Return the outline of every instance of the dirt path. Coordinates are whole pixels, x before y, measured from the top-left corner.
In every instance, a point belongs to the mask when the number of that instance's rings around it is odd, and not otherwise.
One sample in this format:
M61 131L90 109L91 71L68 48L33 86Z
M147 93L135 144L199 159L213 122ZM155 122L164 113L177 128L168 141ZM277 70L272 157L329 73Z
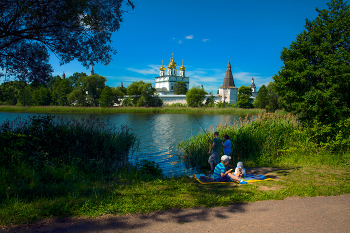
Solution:
M340 195L342 196L319 197L310 197L304 198L294 197L283 200L275 201L264 201L245 204L236 204L226 207L185 209L164 211L147 214L143 214L123 216L111 216L94 219L73 219L61 221L44 222L33 225L23 226L18 228L4 229L0 230L4 232L127 232L227 232L319 232L350 232L350 195Z

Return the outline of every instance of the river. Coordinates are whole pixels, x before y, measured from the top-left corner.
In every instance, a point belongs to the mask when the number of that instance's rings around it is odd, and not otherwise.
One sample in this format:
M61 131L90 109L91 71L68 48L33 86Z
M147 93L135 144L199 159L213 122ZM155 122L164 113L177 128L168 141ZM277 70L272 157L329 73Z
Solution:
M231 124L236 121L245 116L234 115L194 114L143 114L139 113L101 114L69 113L65 114L61 113L55 113L50 115L79 119L93 115L102 119L110 118L110 121L114 123L117 127L123 125L128 126L137 136L140 141L139 149L130 160L135 160L135 158L152 160L159 164L166 176L174 176L188 172L179 157L181 153L176 150L176 146L180 141L203 132L200 125L206 130L215 128L220 122ZM18 117L27 119L29 116L48 115L41 113L22 113L0 112L0 125L7 119L12 120ZM196 118L198 119L199 123L197 122Z

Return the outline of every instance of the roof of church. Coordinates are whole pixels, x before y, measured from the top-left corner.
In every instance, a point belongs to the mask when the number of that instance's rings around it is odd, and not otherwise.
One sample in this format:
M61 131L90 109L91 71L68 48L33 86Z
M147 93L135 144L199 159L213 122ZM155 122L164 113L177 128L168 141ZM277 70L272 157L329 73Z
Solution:
M252 76L252 81L250 85L251 88L256 88L253 77Z
M228 64L227 69L223 83L224 84L220 87L223 88L235 88L235 86L232 74L230 60L229 60Z

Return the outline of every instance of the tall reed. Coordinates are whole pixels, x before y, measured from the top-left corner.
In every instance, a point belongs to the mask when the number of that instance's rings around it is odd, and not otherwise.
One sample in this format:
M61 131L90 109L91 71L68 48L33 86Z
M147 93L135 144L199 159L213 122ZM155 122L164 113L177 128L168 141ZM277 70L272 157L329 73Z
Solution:
M128 165L128 156L134 152L138 146L138 140L135 135L125 125L118 129L109 120L103 121L95 117L84 118L79 120L58 117L56 120L51 116L45 116L43 117L28 117L28 119L17 118L13 121L7 121L2 124L0 128L0 199L6 197L10 193L22 196L32 195L43 190L50 192L47 188L50 184L54 186L58 183L66 181L65 177L69 174L74 174L74 176L81 174L94 177L98 177L115 173L117 169L122 169Z
M232 124L222 123L217 126L215 131L218 131L221 139L226 134L229 136L232 143L232 151L231 156L233 157L232 162L243 161L248 162L249 165L268 165L277 164L280 158L281 153L281 149L287 148L290 145L296 140L299 140L300 135L292 133L296 130L300 130L301 126L296 117L289 114L284 115L270 114L264 113L255 118L247 116L245 119L240 118L239 122L233 122ZM194 167L199 168L208 167L207 161L209 156L208 153L211 143L205 134L199 134L191 138L183 141L179 143L178 148L183 151L183 160L187 168ZM213 134L208 135L212 141L213 138Z

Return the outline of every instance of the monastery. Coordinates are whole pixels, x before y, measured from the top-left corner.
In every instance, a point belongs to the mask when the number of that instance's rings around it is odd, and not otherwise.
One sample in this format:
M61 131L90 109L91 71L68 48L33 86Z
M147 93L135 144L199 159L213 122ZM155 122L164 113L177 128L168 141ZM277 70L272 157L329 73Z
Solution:
M185 76L185 68L183 65L183 59L182 61L182 65L180 68L180 73L181 74L177 75L177 65L174 61L172 57L170 62L168 66L167 72L165 74L165 68L162 60L162 65L160 69L159 77L155 77L155 86L156 90L159 94L159 97L163 100L164 104L181 103L186 104L186 95L174 95L174 86L177 81L182 81L186 83L187 89L189 89L189 79L191 78ZM237 103L238 92L238 88L235 86L231 69L231 65L229 60L225 76L221 87L219 87L219 94L215 95L206 95L206 99L210 96L214 96L214 101L218 102L222 101L223 102L235 104ZM255 83L253 78L252 78L250 86L252 90L252 103L257 95ZM200 87L203 88L203 85Z

